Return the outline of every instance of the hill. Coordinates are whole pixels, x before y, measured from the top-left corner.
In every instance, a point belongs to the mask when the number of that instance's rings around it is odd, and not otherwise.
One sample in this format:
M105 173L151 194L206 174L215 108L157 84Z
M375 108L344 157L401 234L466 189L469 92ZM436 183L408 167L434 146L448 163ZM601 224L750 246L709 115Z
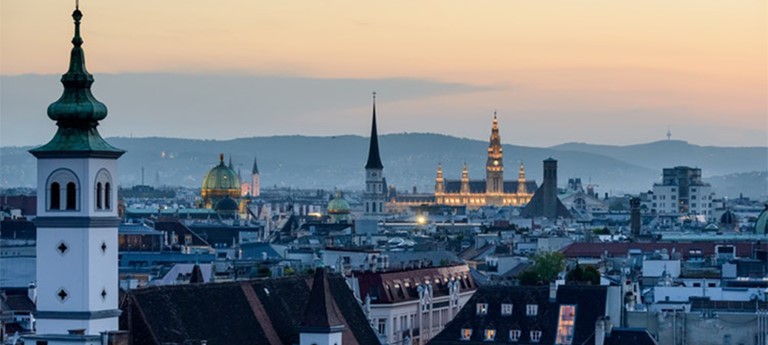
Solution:
M217 163L219 153L224 153L245 176L249 175L254 157L258 157L262 186L291 186L301 188L322 188L363 189L363 168L367 152L368 139L360 136L343 135L331 137L285 136L243 138L225 141L164 138L108 138L108 142L128 152L119 160L120 184L129 186L141 183L141 171L144 166L146 184L177 185L199 187L205 172ZM563 186L569 177L581 177L583 182L597 184L599 192L621 193L646 191L659 179L662 167L684 164L703 167L705 177L714 175L707 168L722 174L765 170L766 162L758 169L761 159L765 159L766 148L733 148L705 147L676 142L676 149L660 147L661 143L627 146L612 146L580 144L566 144L548 148L504 145L506 179L516 179L519 162L524 161L528 179L542 180L542 159L553 157L559 161L559 184ZM402 190L410 190L415 186L421 191L432 191L437 163L442 162L446 178L459 178L463 161L468 164L470 178L483 179L487 142L434 134L390 134L381 136L381 152L388 183ZM4 187L35 185L34 158L26 151L31 147L0 147L0 184ZM744 189L746 196L752 192Z

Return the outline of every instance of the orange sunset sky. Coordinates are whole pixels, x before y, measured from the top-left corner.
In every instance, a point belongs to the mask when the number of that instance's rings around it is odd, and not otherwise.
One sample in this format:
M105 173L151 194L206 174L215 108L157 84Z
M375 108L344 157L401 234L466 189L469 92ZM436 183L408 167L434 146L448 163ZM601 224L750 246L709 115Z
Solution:
M486 140L492 112L499 109L503 142L544 147L570 141L612 144L629 144L663 139L669 126L675 138L699 144L734 146L768 146L768 8L766 0L520 1L327 1L179 0L145 1L82 0L83 30L88 67L95 76L94 94L110 107L110 116L100 129L106 135L193 137L220 139L281 134L333 135L338 134L367 134L371 90L379 91L381 133L434 132ZM45 129L39 138L15 134L50 124L43 110L60 95L59 88L41 96L17 79L26 74L59 75L65 72L72 29L71 12L75 1L2 0L0 11L0 73L2 77L2 146L42 144L54 130ZM314 81L322 89L322 80L355 79L370 81L339 97L344 100L328 105L312 98L329 97L326 92L302 86L292 95L283 95L285 102L308 102L306 107L250 109L241 102L221 95L212 97L224 115L243 126L209 126L203 129L176 125L138 126L136 121L173 113L183 102L152 98L150 106L128 105L100 79L106 75L145 74L248 76L283 76ZM396 91L398 83L378 89L376 81L391 79L465 86L456 90L425 92L416 97ZM189 109L187 120L203 119L211 115ZM287 116L297 116L294 126L281 124ZM246 101L260 104L258 92Z

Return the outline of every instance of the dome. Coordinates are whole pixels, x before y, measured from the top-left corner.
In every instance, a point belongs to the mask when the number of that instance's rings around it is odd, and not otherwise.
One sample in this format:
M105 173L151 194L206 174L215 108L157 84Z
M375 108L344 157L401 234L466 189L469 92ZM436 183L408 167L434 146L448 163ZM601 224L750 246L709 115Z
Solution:
M768 204L766 204L764 210L760 213L755 224L755 233L758 234L764 234L768 233Z
M239 209L238 204L235 200L227 196L223 199L217 202L214 208L218 211L236 211Z
M348 202L342 196L340 191L337 191L335 198L331 200L328 204L327 209L328 214L350 214L350 206Z
M228 190L233 189L239 192L241 187L240 179L236 171L230 166L225 165L222 153L220 156L220 163L209 171L204 178L202 186L203 190Z

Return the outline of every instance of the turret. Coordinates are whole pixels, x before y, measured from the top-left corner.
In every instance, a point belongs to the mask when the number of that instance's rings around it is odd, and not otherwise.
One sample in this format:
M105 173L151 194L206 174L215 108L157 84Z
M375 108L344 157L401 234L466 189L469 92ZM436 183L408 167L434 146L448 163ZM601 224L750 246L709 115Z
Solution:
M504 192L503 187L503 160L502 147L498 127L498 121L496 113L494 112L493 124L489 142L487 163L486 164L486 192L489 194L500 194Z
M517 194L526 194L527 192L525 173L525 169L523 163L521 162L520 164L518 177Z
M441 163L439 163L437 169L437 173L435 185L435 194L443 194L445 191L445 187L443 173Z
M468 172L466 162L463 165L461 179L461 188L460 193L463 194L468 194L470 193L469 180Z

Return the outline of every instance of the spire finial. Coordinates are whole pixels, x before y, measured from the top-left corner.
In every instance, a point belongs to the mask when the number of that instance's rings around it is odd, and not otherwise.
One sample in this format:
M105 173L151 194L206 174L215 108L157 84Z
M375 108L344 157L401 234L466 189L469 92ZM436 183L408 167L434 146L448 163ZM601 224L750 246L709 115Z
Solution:
M373 91L372 94L373 99L373 103L375 106L376 96L376 91Z

